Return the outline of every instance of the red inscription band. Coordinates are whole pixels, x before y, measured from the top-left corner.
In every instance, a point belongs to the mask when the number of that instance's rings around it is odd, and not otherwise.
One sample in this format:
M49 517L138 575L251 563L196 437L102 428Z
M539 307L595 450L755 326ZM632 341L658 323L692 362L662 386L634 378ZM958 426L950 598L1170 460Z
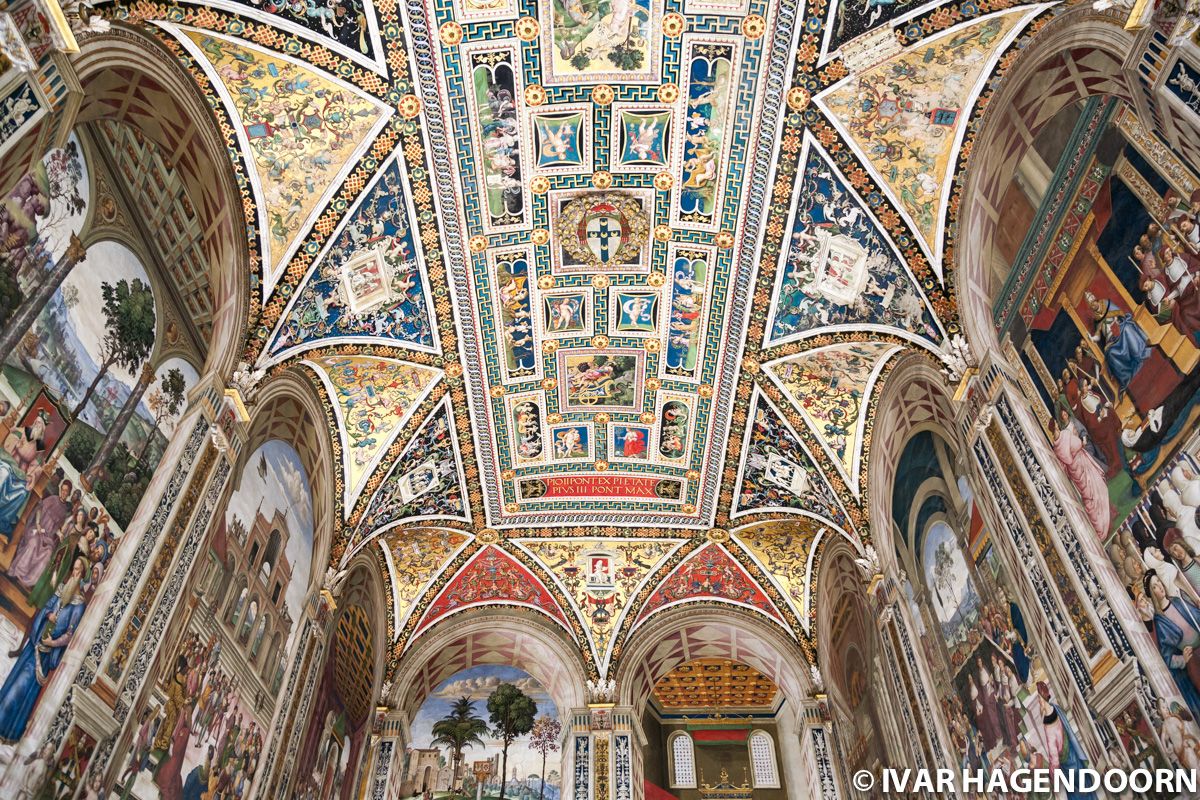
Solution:
M655 490L660 478L622 475L570 475L568 476L549 476L542 478L546 486L546 491L542 498L583 497L612 497L653 499L657 497Z

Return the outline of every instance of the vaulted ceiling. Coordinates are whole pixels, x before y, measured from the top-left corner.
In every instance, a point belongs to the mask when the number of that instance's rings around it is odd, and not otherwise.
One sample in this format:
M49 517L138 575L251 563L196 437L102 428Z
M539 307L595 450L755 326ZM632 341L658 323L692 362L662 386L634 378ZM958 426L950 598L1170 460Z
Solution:
M822 543L838 536L863 543L869 443L877 392L901 354L917 351L939 361L959 327L950 276L961 171L988 86L1019 42L1054 10L1006 2L860 3L785 0L411 0L333 0L325 4L207 1L204 6L137 1L106 7L105 15L150 29L195 77L227 140L244 205L254 295L245 360L275 371L302 370L327 398L327 421L340 467L335 492L342 520L334 562L371 548L392 584L394 656L433 624L476 605L510 604L539 613L578 642L595 674L608 671L631 631L660 610L683 603L734 604L782 628L811 653L813 580Z

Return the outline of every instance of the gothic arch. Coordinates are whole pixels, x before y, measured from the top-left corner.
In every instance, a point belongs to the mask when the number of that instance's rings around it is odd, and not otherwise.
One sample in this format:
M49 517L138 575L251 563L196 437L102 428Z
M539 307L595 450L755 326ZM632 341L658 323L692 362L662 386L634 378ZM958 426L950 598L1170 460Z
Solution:
M817 630L819 665L826 689L834 706L847 710L850 705L847 688L844 684L846 655L852 650L857 651L865 666L869 665L878 649L868 622L867 598L862 581L863 576L854 562L856 555L850 547L837 543L827 549L822 567L819 594L821 599L817 612ZM838 622L852 626L853 630L833 630ZM847 640L842 638L842 633L858 633L858 638Z

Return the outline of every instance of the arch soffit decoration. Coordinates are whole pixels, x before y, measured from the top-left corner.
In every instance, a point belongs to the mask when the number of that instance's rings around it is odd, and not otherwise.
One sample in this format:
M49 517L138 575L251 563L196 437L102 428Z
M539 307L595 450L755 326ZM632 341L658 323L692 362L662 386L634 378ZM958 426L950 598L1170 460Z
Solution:
M684 607L670 609L657 616L654 625L639 629L631 636L614 675L617 682L617 704L640 710L649 699L654 685L662 677L677 667L700 658L725 658L743 663L759 671L777 685L784 700L779 713L789 713L800 719L802 703L815 691L809 667L814 664L811 657L779 627L746 610L738 609L691 609Z
M206 362L200 374L230 375L240 355L251 310L250 267L253 257L246 240L238 235L239 219L233 215L242 205L242 195L228 166L230 155L201 91L157 38L129 26L115 25L107 32L83 37L72 65L86 92L77 123L110 120L129 125L152 141L177 167L187 194L205 221L209 289L213 311L211 340L206 343Z
M215 341L212 330L212 309L193 314L188 304L197 300L197 295L210 295L210 275L206 273L201 281L197 281L194 274L186 277L173 270L152 238L153 234L143 220L136 220L140 211L132 206L126 192L117 188L120 167L112 158L112 150L119 145L109 135L113 129L128 128L162 156L155 143L128 123L109 120L95 121L74 130L84 149L92 174L92 199L81 227L81 242L89 248L101 241L116 241L133 252L146 271L155 295L160 333L165 333L167 325L186 321L186 329L177 331L173 337L159 335L150 360L155 366L172 357L178 357L186 361L202 376L200 369ZM168 200L172 211L178 212L180 203ZM209 297L204 302L210 305L213 298ZM112 127L100 127L108 121Z
M1097 13L1090 4L1082 3L1066 8L1048 23L1007 72L977 123L977 142L961 183L962 215L950 235L972 246L947 250L954 253L953 268L960 288L959 309L965 334L974 352L983 353L1000 347L992 320L992 304L1000 287L991 286L987 261L992 252L1001 201L1020 159L1031 149L1039 129L1067 105L1096 95L1116 96L1125 106L1134 106L1133 99L1140 91L1133 75L1125 69L1125 63L1134 49L1137 33L1124 30L1125 16L1119 8Z
M386 700L411 720L427 697L443 682L461 671L483 664L512 666L524 670L542 685L562 715L587 703L583 690L588 676L579 646L557 625L537 615L519 609L499 607L469 609L454 617L454 625L433 627L415 641L394 674L391 693Z
M335 645L340 621L344 615L364 613L367 621L384 618L387 612L386 592L381 580L378 568L371 558L364 556L354 560L349 566L346 579L336 600L338 604L329 632L332 639L327 654L327 659L336 659L343 656ZM373 638L371 645L372 660L366 673L357 672L352 668L362 665L354 664L338 670L340 680L361 682L368 681L370 686L357 688L372 700L366 706L367 716L357 724L367 722L373 714L386 679L389 662L386 635L376 625L369 625Z
M79 145L87 171L89 197L78 230L74 231L86 249L108 242L124 248L132 254L145 271L153 293L158 330L152 351L146 362L155 368L171 358L180 358L196 369L197 354L183 337L172 343L162 335L166 321L182 312L171 300L168 284L169 277L156 267L157 261L148 244L129 224L123 213L117 212L110 218L100 211L104 196L118 204L120 200L112 196L111 184L114 178L100 151L100 147L91 133L76 129L73 133Z
M961 452L958 427L955 422L951 394L944 375L923 359L907 357L893 370L891 379L881 392L877 422L882 435L875 441L870 455L872 464L871 487L873 502L869 512L874 545L882 566L896 563L891 505L893 487L899 460L907 444L918 432L929 431L946 443L951 454Z
M830 549L822 569L820 591L823 599L818 612L816 634L821 662L819 668L825 680L825 688L833 706L847 712L851 708L844 683L848 649L840 649L832 639L835 634L859 635L853 641L863 662L863 668L869 670L875 659L877 647L876 630L870 622L869 608L862 574L855 562L856 555L852 548L838 541ZM852 630L833 631L834 623L840 620ZM843 647L846 641L841 635Z
M630 597L613 635L612 659L605 673L612 677L625 659L631 642L647 631L657 631L672 614L726 613L752 616L781 635L811 663L816 659L812 633L817 607L817 581L823 552L831 540L842 541L859 553L859 546L837 529L806 519L787 518L729 532L719 531L684 541L642 581L640 591ZM359 555L371 554L393 585L387 610L393 665L407 659L446 620L459 620L476 607L502 608L547 623L574 641L577 652L592 654L585 609L563 588L545 564L529 557L521 561L522 548L488 529L475 536L464 529L417 525L390 529ZM553 606L538 608L503 593L488 595L488 601L470 602L459 611L433 609L442 593L465 576L476 558L489 552L498 553L528 571L523 580L534 583ZM717 559L718 568L729 565L740 572L741 585L757 593L754 606L717 596L691 596L678 599L661 591L693 560ZM439 551L445 553L447 568L423 564L417 552ZM765 559L794 547L786 568L771 565ZM595 657L585 659L589 677L599 677ZM757 549L771 542L766 551Z

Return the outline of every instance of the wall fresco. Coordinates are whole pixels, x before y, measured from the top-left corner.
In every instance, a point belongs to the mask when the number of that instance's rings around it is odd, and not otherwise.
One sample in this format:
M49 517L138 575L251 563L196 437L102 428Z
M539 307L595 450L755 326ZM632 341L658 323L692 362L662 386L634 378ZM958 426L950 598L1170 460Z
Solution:
M310 585L313 538L313 512L309 481L296 451L281 441L268 441L251 454L223 516L212 529L197 560L193 590L197 600L187 614L177 614L160 659L155 688L162 702L152 701L134 712L134 740L118 777L117 796L172 798L218 794L231 798L245 797L259 767L265 735L278 701L285 666L294 647Z
M439 796L456 791L491 800L502 796L516 800L559 800L561 760L558 738L561 727L558 708L542 686L526 672L516 667L486 665L465 669L440 683L419 708L412 724L412 744L405 756L405 770L399 781L400 796ZM508 747L494 732L492 709L518 708L524 723ZM483 760L491 763L490 777L477 786L472 765ZM460 737L446 734L452 729L474 730L474 737L460 747ZM523 698L513 703L510 694Z

